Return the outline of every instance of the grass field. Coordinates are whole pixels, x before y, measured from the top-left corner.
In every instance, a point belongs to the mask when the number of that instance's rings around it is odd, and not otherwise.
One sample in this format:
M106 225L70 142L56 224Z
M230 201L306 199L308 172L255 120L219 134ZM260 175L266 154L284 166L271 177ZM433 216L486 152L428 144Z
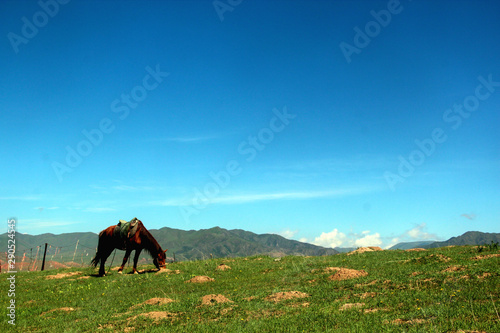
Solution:
M349 332L500 332L500 251L486 248L479 253L476 246L441 248L424 251L381 251L318 257L301 257L291 256L278 259L265 256L229 259L216 259L168 264L167 269L156 273L152 266L142 268L144 272L138 275L126 274L121 275L112 269L106 277L98 278L93 268L55 270L40 272L21 272L16 274L16 327L7 323L8 317L3 316L0 332L162 332L166 331L191 332L324 332L328 331ZM0 297L5 314L9 302L7 274L2 274L0 284L2 292Z

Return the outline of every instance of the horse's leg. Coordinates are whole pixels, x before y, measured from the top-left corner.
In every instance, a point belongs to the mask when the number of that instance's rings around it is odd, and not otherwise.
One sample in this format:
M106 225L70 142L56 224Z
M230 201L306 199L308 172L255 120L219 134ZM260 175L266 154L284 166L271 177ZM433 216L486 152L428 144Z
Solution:
M112 250L107 249L104 251L102 251L102 254L100 262L99 276L105 276L105 263L110 254L111 254Z
M132 250L131 249L127 249L124 257L122 263L121 267L118 269L118 273L121 274L122 274L123 269L128 260Z
M139 248L135 250L134 262L133 269L133 274L138 274L137 269L137 265L140 254L142 250L143 249Z

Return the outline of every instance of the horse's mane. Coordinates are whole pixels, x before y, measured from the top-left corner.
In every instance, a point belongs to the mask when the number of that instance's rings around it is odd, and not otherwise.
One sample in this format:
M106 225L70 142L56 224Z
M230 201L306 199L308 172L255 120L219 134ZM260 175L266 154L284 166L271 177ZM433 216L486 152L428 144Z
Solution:
M141 240L144 244L144 250L147 252L154 258L158 255L158 253L162 251L161 247L159 244L152 235L144 226L140 220L140 229L141 237L142 235Z

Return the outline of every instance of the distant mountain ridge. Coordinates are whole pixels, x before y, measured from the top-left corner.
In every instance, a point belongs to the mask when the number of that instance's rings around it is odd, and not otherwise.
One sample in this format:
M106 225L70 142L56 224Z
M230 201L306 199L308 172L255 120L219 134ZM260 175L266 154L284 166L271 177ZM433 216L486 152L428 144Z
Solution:
M167 255L172 258L175 252L175 260L194 260L210 258L231 257L241 257L262 254L267 254L273 256L298 255L308 255L313 256L330 255L353 250L356 248L342 248L332 249L288 239L275 234L257 234L239 229L229 230L217 227L199 230L182 230L165 227L160 229L153 229L149 230L164 249L168 249ZM22 256L25 252L32 260L36 255L38 251L43 252L42 246L47 242L50 246L47 253L48 260L74 261L78 263L87 263L94 256L98 241L98 234L90 232L77 232L57 235L48 233L39 235L16 234L16 242L17 256ZM389 249L433 248L454 245L481 245L500 242L500 233L487 233L471 231L443 242L427 241L410 242L397 244ZM7 249L7 233L0 235L0 248ZM143 253L141 257L148 258Z
M426 248L434 248L448 246L453 245L457 246L466 245L482 245L489 244L492 242L496 243L500 243L500 233L487 233L475 231L470 231L460 235L462 236L453 237L446 241L439 242L435 242L421 247Z
M152 230L150 231L162 246L169 248L169 251L175 252L176 258L182 260L186 260L203 259L211 257L233 257L248 256L260 254L268 254L273 256L296 255L309 255L316 256L337 254L335 250L293 240L290 240L275 234L256 234L251 232L238 229L229 230L217 227L195 231L194 230L186 231L166 227L158 230Z
M338 251L340 253L347 253L353 251L357 249L356 247L344 247L346 248L340 247L335 247L334 249Z
M199 230L182 230L165 227L160 229L149 229L151 233L162 247L168 250L167 255L172 257L175 252L175 260L192 260L223 257L238 257L265 254L273 256L296 255L309 255L313 256L330 255L338 253L336 250L288 239L275 234L257 234L239 229L229 230L217 227ZM94 256L98 241L98 234L90 232L80 232L55 235L50 233L38 235L16 234L16 247L18 256L22 256L24 252L28 251L27 255L34 256L37 251L42 251L41 247L47 242L51 247L48 252L49 259L55 255L55 259L63 258L67 261L90 261L89 256ZM7 248L7 234L2 234L0 238L0 248Z
M457 237L453 237L445 241L425 241L405 242L399 243L395 245L388 249L392 250L399 249L403 250L415 248L427 248L425 249L442 247L454 245L456 246L471 245L483 245L492 243L500 243L500 233L487 233L475 231L469 231Z
M437 242L433 240L431 241L422 241L406 242L402 242L395 245L389 248L391 250L397 250L395 249L405 250L415 248L423 248L423 247L431 244Z

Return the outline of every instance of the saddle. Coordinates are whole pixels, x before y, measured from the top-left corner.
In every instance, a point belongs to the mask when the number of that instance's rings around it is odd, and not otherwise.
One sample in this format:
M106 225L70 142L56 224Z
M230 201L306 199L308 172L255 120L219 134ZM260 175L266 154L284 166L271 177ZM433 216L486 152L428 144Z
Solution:
M125 241L125 240L130 238L134 236L137 231L138 227L138 223L139 221L135 216L131 221L119 220L119 222L114 230L114 236L117 236Z

